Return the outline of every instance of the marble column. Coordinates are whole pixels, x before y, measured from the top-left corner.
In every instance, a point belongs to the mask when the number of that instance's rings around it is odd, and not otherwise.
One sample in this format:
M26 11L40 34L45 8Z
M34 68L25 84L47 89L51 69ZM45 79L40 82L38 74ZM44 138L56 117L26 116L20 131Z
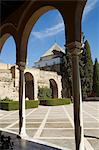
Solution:
M26 137L26 126L25 111L25 77L24 77L25 63L24 62L20 62L19 67L19 136L22 138Z
M62 98L62 87L61 76L58 77L58 83L57 81L58 85L57 83L58 89L58 98Z
M83 121L82 106L82 101L81 86L80 78L79 65L79 55L81 52L81 43L76 41L67 45L68 49L71 54L72 64L72 86L73 98L74 114L74 118L75 134L75 138L76 150L84 150L84 141L83 126Z
M38 87L37 80L38 79L34 78L34 100L38 100Z

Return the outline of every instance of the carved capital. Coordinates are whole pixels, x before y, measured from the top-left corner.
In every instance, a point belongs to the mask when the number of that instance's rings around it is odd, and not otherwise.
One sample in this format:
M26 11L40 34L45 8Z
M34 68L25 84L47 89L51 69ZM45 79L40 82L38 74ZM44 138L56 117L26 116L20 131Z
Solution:
M26 63L24 62L19 62L18 66L19 70L24 71L26 66Z
M74 42L73 42L67 45L67 47L69 51L71 54L72 55L76 55L76 56L80 54L82 51L81 49L82 45L80 42L76 41Z

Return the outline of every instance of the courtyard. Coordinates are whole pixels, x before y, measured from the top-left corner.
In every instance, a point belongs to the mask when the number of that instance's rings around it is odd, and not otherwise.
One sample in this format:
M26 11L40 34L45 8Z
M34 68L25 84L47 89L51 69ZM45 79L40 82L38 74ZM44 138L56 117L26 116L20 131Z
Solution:
M71 105L53 106L54 107L48 106L38 106L40 107L34 109L30 109L26 110L26 129L27 135L31 137L35 140L40 140L44 142L46 142L50 144L54 144L60 147L64 150L66 148L73 150L75 150L74 136L74 132L73 113L73 104L69 104ZM84 124L85 146L86 150L99 150L99 102L83 102L83 114ZM12 131L16 133L18 133L19 128L18 111L6 111L0 110L0 128L3 128L3 130L7 130Z

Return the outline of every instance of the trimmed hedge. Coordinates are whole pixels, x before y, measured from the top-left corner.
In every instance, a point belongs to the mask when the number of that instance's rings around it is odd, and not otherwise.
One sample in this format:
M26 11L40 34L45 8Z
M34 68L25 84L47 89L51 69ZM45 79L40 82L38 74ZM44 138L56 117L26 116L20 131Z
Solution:
M17 110L18 109L18 105L19 105L17 101L0 101L0 109L5 110Z
M5 110L18 110L19 108L19 101L0 101L0 109ZM27 100L29 101L25 101L26 106L25 104L26 109L33 108L34 108L38 107L39 103L39 101L37 100Z
M61 99L55 98L51 99L50 97L50 99L42 100L40 100L40 105L51 106L65 105L72 103L70 102L72 101L68 98L59 98Z
M38 107L39 103L39 101L37 100L29 100L25 102L26 104L26 109L33 108L34 108Z

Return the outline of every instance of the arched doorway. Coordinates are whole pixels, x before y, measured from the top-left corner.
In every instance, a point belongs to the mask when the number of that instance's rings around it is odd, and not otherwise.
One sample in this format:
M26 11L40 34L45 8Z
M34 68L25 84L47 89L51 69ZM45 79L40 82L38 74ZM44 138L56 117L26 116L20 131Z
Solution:
M27 99L32 100L34 99L34 79L31 73L27 72L25 74L25 98L29 98Z
M50 83L50 87L52 90L52 98L58 98L58 89L56 81L54 79L50 79L49 81Z

